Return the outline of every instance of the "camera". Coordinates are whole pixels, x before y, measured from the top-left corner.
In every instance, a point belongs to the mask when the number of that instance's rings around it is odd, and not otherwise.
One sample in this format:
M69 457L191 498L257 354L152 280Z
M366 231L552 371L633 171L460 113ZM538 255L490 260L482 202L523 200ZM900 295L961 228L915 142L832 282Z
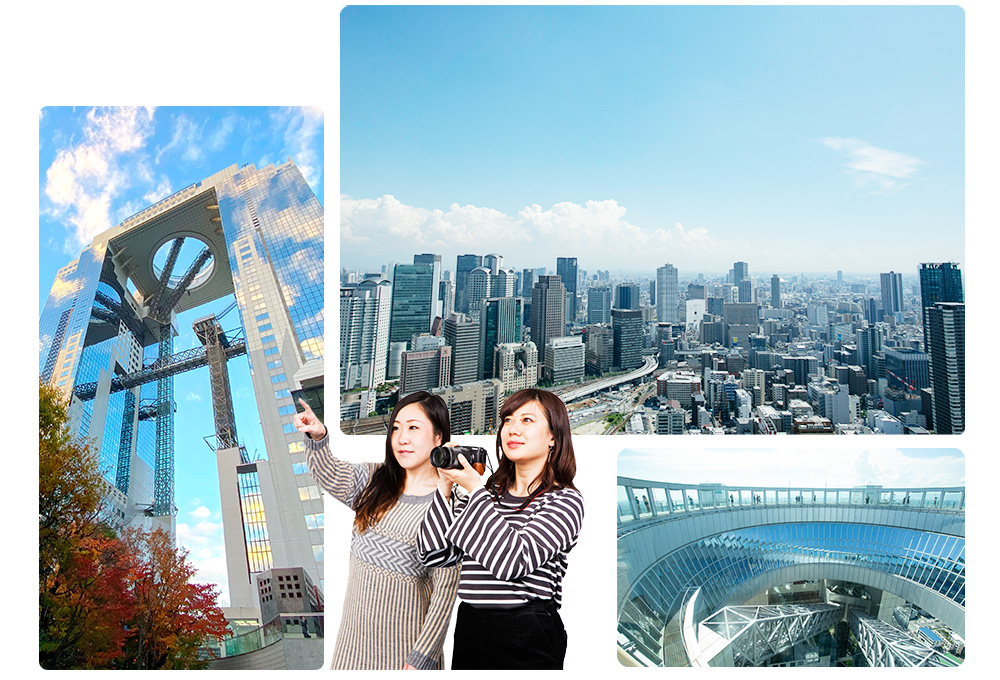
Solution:
M463 454L471 466L480 474L484 474L487 457L487 452L483 447L463 446L457 445L452 447L443 446L435 447L430 454L430 462L435 467L447 469L463 469L457 456Z

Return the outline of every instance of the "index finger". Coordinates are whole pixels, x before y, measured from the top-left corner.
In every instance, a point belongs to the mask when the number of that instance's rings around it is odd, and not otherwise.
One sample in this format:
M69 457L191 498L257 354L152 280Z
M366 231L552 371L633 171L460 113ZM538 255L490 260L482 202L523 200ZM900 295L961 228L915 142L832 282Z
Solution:
M299 399L299 403L303 406L305 412L313 413L308 403L304 401L304 399L300 397Z

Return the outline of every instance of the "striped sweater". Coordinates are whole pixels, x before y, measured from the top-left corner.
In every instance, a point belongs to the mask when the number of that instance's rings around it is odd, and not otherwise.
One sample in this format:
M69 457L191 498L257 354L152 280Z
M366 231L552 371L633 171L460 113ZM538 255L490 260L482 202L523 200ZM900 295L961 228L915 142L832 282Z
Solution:
M462 562L458 596L472 606L487 608L512 608L533 600L552 599L558 608L561 604L563 579L567 566L567 555L576 544L584 515L583 496L574 489L557 489L538 496L523 510L517 510L525 499L506 494L495 504L485 488L480 488L457 504L454 515L444 497L437 492L419 530L418 547L420 558L426 565L438 567Z
M419 669L443 668L443 644L452 611L458 579L458 568L430 568L419 561L416 545L417 531L437 492L423 496L402 495L378 522L362 534L353 530L350 554L347 590L331 667L335 669L401 669L406 662ZM311 475L333 497L351 507L369 482L371 474L380 464L354 464L334 458L331 453L329 436L317 442L306 437L307 460Z

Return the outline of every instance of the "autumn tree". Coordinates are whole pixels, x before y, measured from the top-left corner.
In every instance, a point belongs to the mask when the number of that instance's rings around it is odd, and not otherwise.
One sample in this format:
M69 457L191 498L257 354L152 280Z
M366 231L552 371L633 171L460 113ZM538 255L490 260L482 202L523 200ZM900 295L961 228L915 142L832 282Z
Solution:
M99 520L104 484L93 456L85 444L73 440L66 427L67 413L66 402L55 388L39 384L38 415L38 662L45 668L105 668L121 656L126 636L125 621L132 611L126 578L128 571L127 558L110 528Z
M177 669L206 667L208 660L199 656L199 649L210 639L220 639L229 634L225 619L217 603L218 592L214 587L191 583L196 568L187 560L187 550L174 548L170 535L159 529L150 532L139 529L128 529L123 538L126 549L137 558L129 578L131 592L134 598L134 615L130 623L130 635L126 643L125 664L127 668L146 669L156 668Z

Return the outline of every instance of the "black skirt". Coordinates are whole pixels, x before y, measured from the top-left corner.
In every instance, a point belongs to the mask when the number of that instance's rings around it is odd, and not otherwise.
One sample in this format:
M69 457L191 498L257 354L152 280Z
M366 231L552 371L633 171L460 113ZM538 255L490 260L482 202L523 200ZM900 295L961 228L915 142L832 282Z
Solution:
M460 603L456 620L452 666L452 670L535 669L562 669L567 645L567 636L562 620L552 600L533 600L519 607L502 609L476 608L464 602Z

